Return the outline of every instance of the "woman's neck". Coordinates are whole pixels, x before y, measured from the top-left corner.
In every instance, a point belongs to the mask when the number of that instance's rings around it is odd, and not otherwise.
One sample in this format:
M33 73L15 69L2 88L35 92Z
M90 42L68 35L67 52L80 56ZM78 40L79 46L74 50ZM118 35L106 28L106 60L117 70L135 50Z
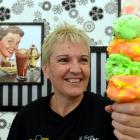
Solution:
M81 96L75 97L69 97L71 98L59 96L54 94L51 99L50 106L52 110L61 116L65 117L63 116L65 116L75 109L80 103L83 97L83 93Z

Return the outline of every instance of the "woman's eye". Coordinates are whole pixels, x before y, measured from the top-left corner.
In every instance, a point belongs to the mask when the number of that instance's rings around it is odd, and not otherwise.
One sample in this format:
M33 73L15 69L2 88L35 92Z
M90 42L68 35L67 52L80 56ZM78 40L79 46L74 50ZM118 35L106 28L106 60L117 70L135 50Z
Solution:
M81 57L80 62L85 64L89 63L89 62L88 58L82 58Z
M9 39L8 42L12 42L14 41Z
M7 41L10 43L12 43L12 41L10 40Z
M63 64L68 62L68 59L62 58L64 59L59 59L58 62Z

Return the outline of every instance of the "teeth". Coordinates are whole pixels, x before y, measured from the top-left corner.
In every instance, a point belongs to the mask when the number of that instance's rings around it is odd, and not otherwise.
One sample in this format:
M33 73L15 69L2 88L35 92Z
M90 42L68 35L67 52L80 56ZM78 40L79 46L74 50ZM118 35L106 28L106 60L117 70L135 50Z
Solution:
M68 79L69 82L74 83L80 82L80 79Z
M15 51L11 50L8 50L9 53L13 53Z

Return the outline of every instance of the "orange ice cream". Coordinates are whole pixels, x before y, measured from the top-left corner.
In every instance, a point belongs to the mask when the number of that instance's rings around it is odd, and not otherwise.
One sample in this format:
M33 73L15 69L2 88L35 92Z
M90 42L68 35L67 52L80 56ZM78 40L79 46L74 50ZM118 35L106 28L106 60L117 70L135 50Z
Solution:
M113 27L113 32L114 36L112 40L107 48L107 50L109 57L107 60L105 68L106 76L107 81L108 79L108 86L106 92L107 92L107 96L112 100L116 102L132 102L136 100L140 100L140 78L139 73L140 75L140 68L139 70L140 64L140 19L138 16L134 15L123 15L120 17L114 22Z
M117 76L113 76L109 81L107 91L107 96L112 100L116 102L128 102L140 99L140 76L136 76L128 75L130 76L126 75L128 76L115 75Z
M115 54L117 53L122 54L131 58L132 60L136 61L140 61L140 38L136 38L131 40L119 39L115 38L117 39L113 39L110 43L107 49L109 55L111 54Z

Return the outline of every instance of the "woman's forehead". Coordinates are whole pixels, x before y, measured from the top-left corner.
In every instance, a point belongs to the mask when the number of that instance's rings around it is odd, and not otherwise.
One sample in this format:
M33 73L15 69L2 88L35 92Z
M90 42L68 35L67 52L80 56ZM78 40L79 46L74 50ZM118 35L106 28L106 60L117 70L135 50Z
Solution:
M83 42L77 42L79 43L75 42L76 43L68 42L60 42L54 45L56 46L54 46L53 50L54 48L53 52L57 53L61 53L65 52L69 53L69 52L73 51L73 53L78 52L76 53L80 52L78 53L83 52L88 53L88 47L85 46Z

